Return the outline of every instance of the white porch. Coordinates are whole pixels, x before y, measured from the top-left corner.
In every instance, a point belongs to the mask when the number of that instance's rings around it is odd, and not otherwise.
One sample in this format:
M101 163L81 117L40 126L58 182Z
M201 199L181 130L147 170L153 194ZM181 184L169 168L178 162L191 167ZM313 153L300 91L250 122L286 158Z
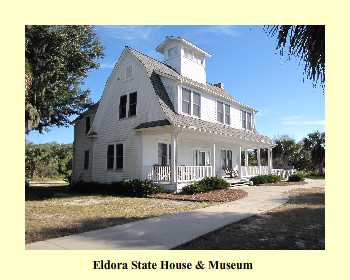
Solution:
M228 177L223 170L226 168L237 171L237 177L232 179L238 179L247 178L258 175L270 174L272 171L272 146L259 143L253 143L248 141L220 135L209 135L205 133L182 131L166 128L152 128L141 132L142 144L142 162L143 178L152 180L158 183L167 184L173 186L178 189L187 184L210 176ZM249 149L255 149L256 153L256 157L255 166L250 165L248 153ZM262 160L262 151L264 151L264 160Z

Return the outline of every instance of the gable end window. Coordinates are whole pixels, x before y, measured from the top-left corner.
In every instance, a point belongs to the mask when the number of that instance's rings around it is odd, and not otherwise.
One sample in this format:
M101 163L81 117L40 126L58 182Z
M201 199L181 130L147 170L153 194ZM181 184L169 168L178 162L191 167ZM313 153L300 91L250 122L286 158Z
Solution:
M108 145L107 152L107 168L108 170L112 170L114 167L114 145Z
M224 121L224 106L223 102L217 101L217 121L221 123L225 122Z
M127 95L122 95L121 97L120 95L119 111L119 119L122 119L126 117L127 105Z
M123 169L123 144L117 144L116 147L116 169Z
M182 90L182 112L190 115L191 113L191 91L188 90L184 88Z
M90 128L90 124L91 120L89 116L87 118L86 116L85 123L85 134L87 134L89 132Z
M130 79L132 76L132 65L128 65L126 68L126 73L125 77L126 79Z
M89 150L85 150L87 151L84 151L84 170L87 170L89 167Z
M134 93L129 94L129 114L128 112L129 117L134 116L136 115L137 101L137 92L132 92Z

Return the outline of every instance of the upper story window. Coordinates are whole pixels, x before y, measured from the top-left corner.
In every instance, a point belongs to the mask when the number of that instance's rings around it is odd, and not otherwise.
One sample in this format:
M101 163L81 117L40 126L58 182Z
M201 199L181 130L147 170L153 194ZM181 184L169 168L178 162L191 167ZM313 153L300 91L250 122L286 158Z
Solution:
M191 114L191 91L184 88L182 90L182 112L187 114Z
M224 124L229 125L230 125L231 121L230 120L230 105L224 103L220 101L217 101L217 121Z
M87 118L86 116L85 123L85 133L86 135L89 131L91 126L91 120L89 116Z
M182 112L186 114L192 115L198 117L200 117L201 113L201 95L198 93L185 88L182 88Z
M247 128L248 130L252 130L252 114L249 112L247 112Z
M132 76L132 65L128 65L126 68L125 80L126 79L130 79Z
M132 92L134 93L129 94L129 118L130 116L134 116L136 115L137 101L137 92Z
M242 127L243 129L252 130L253 127L252 122L252 113L250 112L246 112L248 111L241 110Z
M217 101L217 121L221 123L225 122L224 121L224 106L223 102Z
M241 110L243 111L241 111L242 119L241 117L242 121L242 128L244 129L248 128L246 126L246 111Z
M119 111L119 119L122 119L126 117L127 107L127 95L122 95L121 97L120 95Z
M135 116L137 112L137 92L133 92L128 95L124 95L120 96L119 109L119 119L123 119L123 118Z
M225 124L230 125L230 105L226 104L225 105Z
M168 58L171 58L176 56L177 54L177 48L175 47L173 47L169 49L168 52Z
M198 116L196 117L200 117L200 113L201 109L200 111L201 106L200 101L200 94L195 92L193 92L193 115Z

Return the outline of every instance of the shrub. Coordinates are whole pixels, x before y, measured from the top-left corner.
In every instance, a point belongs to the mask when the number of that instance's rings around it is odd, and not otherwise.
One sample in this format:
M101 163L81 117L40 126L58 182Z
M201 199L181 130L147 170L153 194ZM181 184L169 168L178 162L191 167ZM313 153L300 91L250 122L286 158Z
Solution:
M136 179L134 180L124 181L109 183L86 182L82 181L78 182L71 186L72 190L77 192L91 194L119 195L131 196L136 197L145 197L151 194L157 193L161 191L160 187L151 181L147 180L140 180Z
M297 182L304 181L305 179L305 175L303 173L299 172L298 173L290 175L288 179L289 182Z
M186 186L182 189L182 192L188 194L194 194L199 193L213 191L211 190L225 189L227 188L231 185L223 179L218 177L206 177L201 180L190 185Z
M261 175L257 176L250 178L250 181L252 181L254 185L258 185L268 183L273 183L281 181L281 177L276 175Z

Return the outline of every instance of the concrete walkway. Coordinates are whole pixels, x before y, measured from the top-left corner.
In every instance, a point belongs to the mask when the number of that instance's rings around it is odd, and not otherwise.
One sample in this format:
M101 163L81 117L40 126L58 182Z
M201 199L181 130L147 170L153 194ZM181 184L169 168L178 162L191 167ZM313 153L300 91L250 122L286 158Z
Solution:
M205 208L197 209L192 211L157 217L98 230L27 244L26 249L45 249L49 250L70 249L108 250L157 249L170 249L224 226L241 220L256 214L267 211L280 205L287 202L288 198L285 192L293 188L297 188L324 187L324 180L308 180L306 185L290 186L244 186L239 188L243 189L248 192L248 196L240 200Z

